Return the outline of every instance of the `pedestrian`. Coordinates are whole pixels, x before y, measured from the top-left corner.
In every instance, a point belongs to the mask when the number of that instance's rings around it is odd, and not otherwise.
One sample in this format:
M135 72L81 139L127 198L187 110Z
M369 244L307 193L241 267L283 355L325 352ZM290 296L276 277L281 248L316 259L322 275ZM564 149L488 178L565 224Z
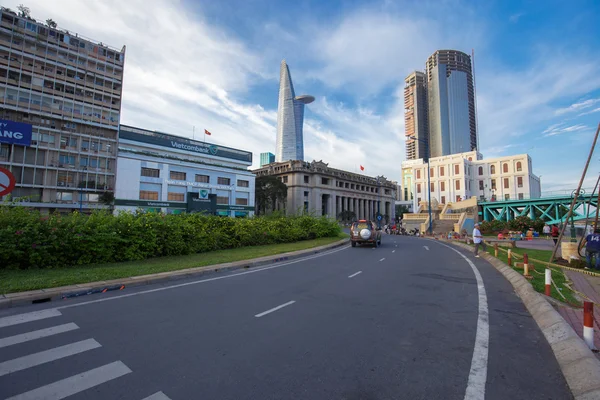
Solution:
M558 227L555 223L552 227L551 231L551 235L555 245L557 244L559 235L560 234L559 231Z
M586 257L587 265L586 269L592 268L592 258L595 258L595 269L600 271L600 229L596 228L592 234L587 235L586 240Z
M549 238L551 230L550 226L547 224L545 224L543 228L543 233L547 239Z
M483 237L479 229L480 226L477 222L474 226L473 235L473 241L475 245L475 249L474 251L475 257L479 258L478 252L480 244L482 246L484 251L487 251L487 247L484 241L483 242Z

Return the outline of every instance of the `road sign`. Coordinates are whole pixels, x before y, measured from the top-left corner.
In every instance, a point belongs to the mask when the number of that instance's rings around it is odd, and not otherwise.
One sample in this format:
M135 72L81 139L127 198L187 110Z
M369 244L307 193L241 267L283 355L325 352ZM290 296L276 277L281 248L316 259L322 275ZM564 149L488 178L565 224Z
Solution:
M378 221L381 221L382 220L382 216L380 215L378 215L377 218Z
M9 194L14 189L16 182L14 175L8 170L4 168L0 167L0 197Z

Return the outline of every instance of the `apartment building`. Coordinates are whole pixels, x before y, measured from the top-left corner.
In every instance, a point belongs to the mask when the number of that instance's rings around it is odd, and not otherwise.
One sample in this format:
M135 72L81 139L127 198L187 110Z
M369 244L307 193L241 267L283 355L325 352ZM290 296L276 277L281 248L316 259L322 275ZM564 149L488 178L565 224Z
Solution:
M104 191L114 191L125 47L117 49L65 30L52 27L27 17L21 17L3 7L0 12L0 123L21 123L31 126L31 140L28 144L0 136L0 165L10 170L16 177L16 188L10 196L45 212L78 210L85 211L100 207L99 197Z
M427 87L427 77L423 72L415 71L405 78L404 97L406 149L406 160L412 160L427 157L427 144L429 139L428 116Z

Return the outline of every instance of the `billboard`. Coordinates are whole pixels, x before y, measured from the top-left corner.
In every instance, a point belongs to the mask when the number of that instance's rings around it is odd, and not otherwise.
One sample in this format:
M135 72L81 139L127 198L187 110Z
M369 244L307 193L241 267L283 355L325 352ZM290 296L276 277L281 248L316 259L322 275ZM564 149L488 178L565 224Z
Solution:
M32 125L28 124L5 120L0 120L0 143L15 144L25 146L30 146L32 138Z

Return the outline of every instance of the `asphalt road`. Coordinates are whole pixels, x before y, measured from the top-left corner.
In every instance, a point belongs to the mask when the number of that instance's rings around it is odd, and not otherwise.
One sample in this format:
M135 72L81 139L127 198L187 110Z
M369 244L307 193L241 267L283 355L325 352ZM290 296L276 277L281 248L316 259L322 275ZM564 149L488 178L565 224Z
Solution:
M571 399L571 395L547 342L508 282L487 262L426 239L385 235L379 249L346 247L323 255L272 266L144 287L122 292L5 310L0 315L0 398L29 399L158 399L345 399L349 400L410 399Z

